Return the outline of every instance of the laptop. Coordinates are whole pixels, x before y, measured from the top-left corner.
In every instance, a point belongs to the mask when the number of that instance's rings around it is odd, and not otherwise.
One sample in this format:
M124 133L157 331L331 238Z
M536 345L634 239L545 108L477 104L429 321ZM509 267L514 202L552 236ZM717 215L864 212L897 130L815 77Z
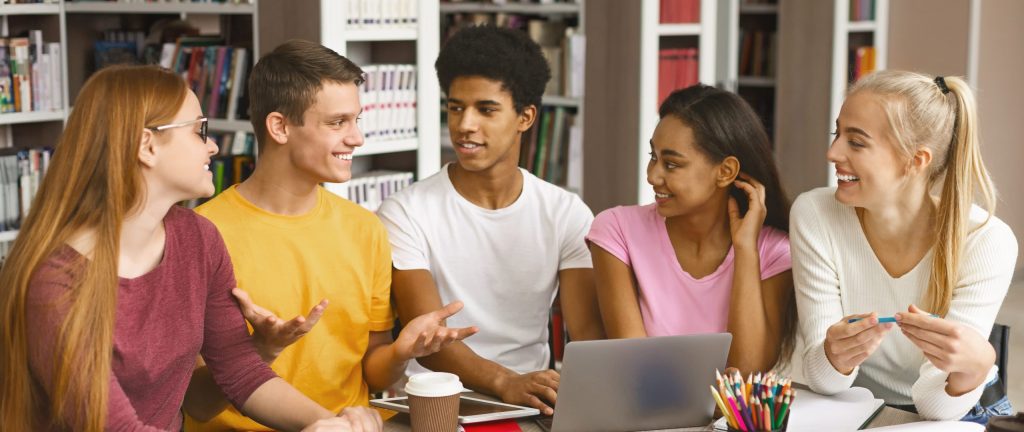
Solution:
M715 403L707 387L714 383L715 369L724 370L732 336L728 333L572 342L566 346L552 428L552 432L622 432L705 426L710 424Z

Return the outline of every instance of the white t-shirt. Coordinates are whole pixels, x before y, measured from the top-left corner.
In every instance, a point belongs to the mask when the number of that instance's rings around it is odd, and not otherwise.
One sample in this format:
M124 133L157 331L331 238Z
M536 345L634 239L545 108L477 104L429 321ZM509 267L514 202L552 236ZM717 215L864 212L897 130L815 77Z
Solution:
M546 182L523 170L523 190L517 200L506 208L491 210L478 207L460 195L450 181L447 164L440 172L411 186L387 199L377 212L387 229L392 248L393 266L400 270L424 269L431 272L444 304L457 300L464 302L464 309L446 321L449 327L477 326L481 331L464 341L478 355L520 373L547 369L549 361L548 334L547 327L551 305L556 294L559 270L574 268L592 268L591 256L584 240L594 216L578 196ZM420 365L410 361L409 374L425 371Z
M926 309L924 298L932 267L933 251L929 251L911 271L897 278L891 277L880 264L864 234L854 208L838 202L834 196L836 188L820 188L800 195L791 209L790 235L794 277L800 326L805 345L803 356L804 372L807 383L815 392L832 395L853 385L869 388L875 396L893 404L914 404L922 417L929 420L956 420L962 418L978 401L986 384L956 398L944 392L948 374L935 367L898 327L893 328L873 354L849 375L842 375L831 365L824 352L823 344L828 327L847 315L875 312L880 316L890 316L907 308L912 303ZM974 205L969 214L970 231L965 240L960 260L959 275L945 319L961 324L987 339L1011 281L1018 251L1014 235L1006 224L994 216L985 223L987 212ZM996 369L993 365L985 382L995 377Z

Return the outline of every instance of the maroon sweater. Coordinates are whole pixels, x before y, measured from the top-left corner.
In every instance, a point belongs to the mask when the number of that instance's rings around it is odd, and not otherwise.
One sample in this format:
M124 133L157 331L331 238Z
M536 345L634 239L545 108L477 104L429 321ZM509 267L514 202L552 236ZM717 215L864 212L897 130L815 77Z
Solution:
M180 430L182 401L199 353L203 356L217 384L235 407L242 406L254 390L276 376L261 359L253 346L241 312L230 292L235 283L231 262L222 238L211 222L189 210L174 205L165 217L166 243L162 261L147 274L131 279L120 279L117 296L112 365L106 431L135 431ZM28 294L26 314L33 322L28 328L30 368L39 389L48 394L53 389L54 351L60 326L68 310L67 295L72 280L80 270L81 255L66 245L40 266L33 276ZM37 416L48 430L60 430L53 425L47 425L49 413L41 411Z

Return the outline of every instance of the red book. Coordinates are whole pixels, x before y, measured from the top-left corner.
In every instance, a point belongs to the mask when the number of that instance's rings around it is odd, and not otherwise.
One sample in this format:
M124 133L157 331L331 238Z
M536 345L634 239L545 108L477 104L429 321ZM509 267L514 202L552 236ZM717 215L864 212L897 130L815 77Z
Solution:
M671 50L667 49L659 49L658 72L658 99L657 101L658 107L672 91L674 78L671 73L672 71L672 59Z
M689 80L686 85L688 87L696 84L700 81L699 72L699 54L697 48L688 48L686 53L687 63L687 75L689 76Z

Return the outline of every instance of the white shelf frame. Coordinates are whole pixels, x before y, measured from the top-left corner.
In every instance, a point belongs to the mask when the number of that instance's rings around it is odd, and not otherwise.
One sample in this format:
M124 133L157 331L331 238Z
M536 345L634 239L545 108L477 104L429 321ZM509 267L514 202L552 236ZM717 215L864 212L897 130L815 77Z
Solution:
M10 230L8 231L0 231L0 243L13 242L16 238L18 234L18 230Z
M413 138L385 140L367 139L363 145L354 151L354 157L358 157L409 151L417 150L421 147L418 137Z
M737 85L740 87L771 88L776 87L776 80L774 77L756 76L739 76L737 79Z
M0 16L15 15L56 15L60 13L60 4L56 3L51 4L6 4L0 7Z
M228 132L241 131L252 133L254 132L251 122L248 120L231 120L210 118L208 121L208 128L213 131L224 131Z
M574 14L579 13L582 9L581 4L577 2L569 3L533 4L528 3L526 4L508 3L502 4L492 4L471 2L467 3L446 3L440 3L440 12L445 14L464 13L507 13L530 14L544 15L555 14Z
M641 11L640 59L639 88L640 125L637 140L638 152L637 203L643 205L654 201L654 192L646 180L646 170L649 157L649 141L659 120L656 108L658 91L658 54L660 38L664 36L696 36L698 40L699 58L699 82L709 85L715 85L717 61L716 57L718 0L700 0L700 24L659 24L659 0L642 0ZM685 28L688 33L678 34L681 28ZM696 27L697 33L689 33ZM656 31L647 31L643 29L656 29Z
M65 120L65 113L63 109L56 111L40 111L22 112L6 113L0 114L0 126L7 125L42 122L61 121Z
M700 36L702 32L702 25L699 23L675 23L671 24L658 24L656 33L660 36Z
M66 13L121 14L202 14L228 15L235 14L248 15L255 14L257 9L256 4L208 3L131 3L109 2L75 2L63 1L63 6Z
M420 139L420 137L436 137L440 135L440 104L431 102L441 100L440 92L433 68L440 46L439 35L440 12L438 0L418 0L418 16L416 26L407 28L371 29L349 28L347 24L348 3L341 0L321 0L320 26L321 30L321 44L345 56L349 56L350 49L349 44L382 41L409 41L416 44L417 86L417 138L382 141L369 140L355 152L356 157L410 151L417 151L416 179L423 179L439 171L441 162L441 144L431 139Z
M856 32L875 32L877 29L877 23L874 21L852 21L847 24L847 31L851 33Z
M418 29L415 27L398 27L394 28L374 29L353 29L346 31L346 42L366 42L389 41L415 41L418 37Z
M542 98L542 106L568 107L577 108L581 106L581 98L567 96L551 95L544 95Z
M774 14L778 13L779 8L777 4L746 4L741 2L738 6L739 8L739 12L743 14Z
M849 39L851 33L871 33L873 37L873 45L875 49L875 71L887 69L889 0L875 0L874 10L875 14L874 21L850 21L849 10L850 0L834 0L833 44L831 85L830 118L829 130L834 129L834 121L838 116L847 91L848 79L848 61ZM838 185L834 167L829 162L828 177L828 186L834 186ZM832 140L828 138L824 145L830 146Z

